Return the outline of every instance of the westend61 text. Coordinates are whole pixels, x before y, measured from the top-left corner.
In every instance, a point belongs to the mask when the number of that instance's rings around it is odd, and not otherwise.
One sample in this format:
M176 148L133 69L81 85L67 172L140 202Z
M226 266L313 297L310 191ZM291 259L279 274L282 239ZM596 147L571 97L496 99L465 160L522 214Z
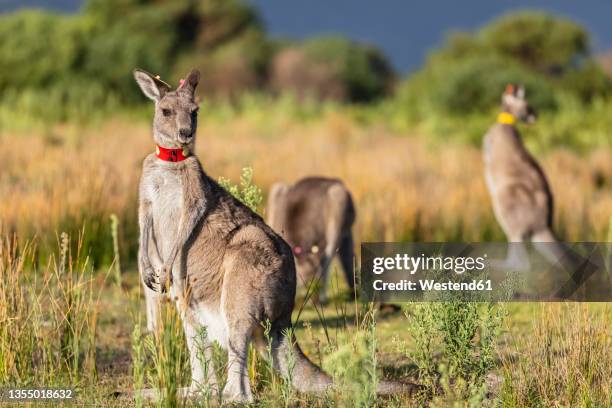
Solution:
M397 282L385 282L382 280L375 280L373 283L373 287L375 291L414 291L418 290L425 291L492 291L492 285L491 280L474 280L467 282L456 282L450 281L440 282L433 280L419 280L417 281L401 280Z

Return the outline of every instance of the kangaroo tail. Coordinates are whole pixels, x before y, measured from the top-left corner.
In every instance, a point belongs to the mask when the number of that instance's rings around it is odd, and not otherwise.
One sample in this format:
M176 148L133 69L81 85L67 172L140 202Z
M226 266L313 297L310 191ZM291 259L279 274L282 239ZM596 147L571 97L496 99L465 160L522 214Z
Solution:
M323 393L333 385L332 378L319 367L310 361L304 354L298 344L294 336L279 335L272 339L272 356L275 369L279 370L284 376L292 378L292 384L295 389L303 393ZM419 385L394 381L382 380L378 382L377 395L407 394L411 395L423 389Z
M412 396L420 392L424 392L425 388L422 385L411 383L397 381L383 380L379 380L377 387L377 394L381 396L390 395L408 395Z
M533 234L531 238L532 242L544 242L542 243L558 242L558 240L556 236L553 231L549 228L545 228L543 229L538 231Z
M549 262L555 264L562 261L571 261L571 258L568 258L569 254L567 250L558 240L554 233L549 227L536 232L532 235L531 240L537 251L547 258Z
M319 367L311 362L304 354L298 344L294 336L289 336L278 333L279 335L272 339L272 355L274 367L282 373L286 378L291 378L293 387L300 392L305 393L321 393L326 391L332 384L332 379Z

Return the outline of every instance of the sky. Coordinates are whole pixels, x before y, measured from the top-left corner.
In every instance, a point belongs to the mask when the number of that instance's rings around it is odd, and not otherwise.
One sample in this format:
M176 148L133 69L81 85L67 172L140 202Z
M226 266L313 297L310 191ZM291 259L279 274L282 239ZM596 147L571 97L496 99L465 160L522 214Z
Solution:
M594 51L599 52L612 49L612 0L433 0L421 1L399 0L379 0L375 2L368 0L246 0L257 7L270 35L298 39L319 34L343 34L353 39L379 46L390 59L395 69L401 72L409 72L418 69L430 49L440 44L449 32L457 30L474 30L497 16L509 11L527 9L544 10L574 19L586 27L592 35ZM19 7L43 7L69 12L78 11L81 0L0 0L0 11L12 10Z

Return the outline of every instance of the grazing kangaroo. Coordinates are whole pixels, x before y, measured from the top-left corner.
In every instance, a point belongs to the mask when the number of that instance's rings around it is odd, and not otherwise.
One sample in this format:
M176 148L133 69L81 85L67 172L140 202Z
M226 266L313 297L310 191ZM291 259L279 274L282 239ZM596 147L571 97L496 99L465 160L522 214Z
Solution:
M211 362L211 341L216 341L228 350L227 382L222 394L229 400L248 402L253 400L247 370L248 344L254 339L258 345L262 342L262 322L269 322L272 365L293 381L293 387L302 392L322 392L331 384L330 377L305 357L295 339L286 333L290 326L296 287L296 273L291 248L257 215L227 192L205 173L194 151L198 107L194 100L194 93L199 81L199 71L193 70L176 90L144 71L134 70L134 76L143 93L155 102L153 135L157 153L148 155L144 160L139 193L139 213L140 235L139 265L143 282L149 289L159 294L169 292L176 305L181 317L189 351L192 376L191 387L181 390L182 396L196 391L206 384L217 388L214 370L207 370L206 379L200 355L204 343L204 358ZM381 393L412 391L415 386L382 381L379 385ZM197 337L204 326L207 333L205 340ZM143 396L154 397L156 391L142 391Z
M353 238L351 229L355 219L355 210L350 193L341 180L319 177L307 177L290 186L283 183L275 183L271 188L268 203L268 224L290 244L294 254L299 283L306 285L315 278L321 278L321 285L318 299L324 303L327 299L328 272L332 259L338 254L348 286L354 290L354 276L353 263L354 255Z
M522 86L508 85L502 96L502 109L497 121L489 130L485 136L483 149L486 181L492 200L495 215L509 242L520 243L530 240L535 243L557 243L552 227L553 217L553 197L544 172L532 155L526 149L516 125L517 121L532 123L536 121L536 113L530 106L525 96L525 90ZM508 259L521 269L529 266L524 264L525 259L523 245L511 244ZM534 246L552 261L557 262L564 253L559 245L551 244Z

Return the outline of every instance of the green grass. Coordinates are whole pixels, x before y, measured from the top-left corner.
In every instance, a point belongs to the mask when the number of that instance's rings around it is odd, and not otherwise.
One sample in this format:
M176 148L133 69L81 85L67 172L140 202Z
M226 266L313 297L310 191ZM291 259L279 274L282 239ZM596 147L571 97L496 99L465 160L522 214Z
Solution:
M269 133L277 127L289 127L293 124L315 122L335 113L345 115L362 124L382 126L399 133L411 133L417 130L426 135L433 141L463 143L479 145L485 132L495 121L497 109L463 115L442 114L439 110L422 108L423 112L416 116L412 113L413 108L396 99L388 98L376 103L366 104L342 104L309 100L299 100L289 93L276 97L261 93L246 93L231 101L219 100L202 102L202 112L210 123L222 123L239 119L250 122L258 133ZM557 112L543 112L536 125L521 127L529 147L537 153L559 147L563 147L582 152L609 146L612 140L609 130L612 126L612 120L609 113L612 109L612 100L599 99L589 104L578 103L574 98L561 98ZM26 93L14 101L0 103L0 131L28 134L31 130L44 131L59 123L75 123L86 127L99 126L101 122L110 116L141 120L149 117L151 112L150 105L120 106L113 102L102 104L103 110L98 102L83 102L73 109L61 102L53 103ZM68 113L61 113L63 109L68 109Z
M540 401L542 406L571 402L570 406L603 406L611 400L600 375L612 367L609 356L611 308L606 304L580 305L506 304L507 315L491 345L493 361L483 374L502 379L502 384L481 393L462 393L451 371L453 353L444 352L439 344L430 350L423 349L414 331L417 309L428 305L406 305L407 315L399 311L378 311L375 305L346 302L346 290L335 267L331 279L331 301L326 306L316 306L299 294L294 315L296 338L309 358L334 376L341 388L322 396L301 395L288 388L284 379L270 372L263 358L253 358L251 364L252 385L258 406L422 406L426 401L433 406L450 406L468 401L517 407L531 406L530 401ZM76 256L71 258L64 240L48 270L41 270L43 282L31 282L37 274L24 268L28 251L24 249L8 251L8 243L2 249L0 271L3 297L0 301L0 334L2 383L20 385L70 385L77 388L78 403L100 406L136 406L134 399L113 397L114 392L154 386L161 387L167 397L159 406L177 406L185 402L173 398L175 387L188 385L189 369L181 330L170 302L159 335L143 334L144 303L136 270L124 270L122 285L118 286L106 271L95 272ZM376 381L384 378L421 382L419 362L414 353L425 350L440 375L439 387L411 400L405 397L377 398L371 393ZM538 387L524 387L531 382L524 372L541 379L564 368L580 368L586 377L565 376L556 382L538 383ZM551 358L539 351L548 337L553 343ZM223 351L216 349L215 363L222 370L225 363ZM207 399L188 403L214 406L217 397L210 395ZM565 339L575 340L579 347ZM534 366L527 365L533 361L539 362Z

